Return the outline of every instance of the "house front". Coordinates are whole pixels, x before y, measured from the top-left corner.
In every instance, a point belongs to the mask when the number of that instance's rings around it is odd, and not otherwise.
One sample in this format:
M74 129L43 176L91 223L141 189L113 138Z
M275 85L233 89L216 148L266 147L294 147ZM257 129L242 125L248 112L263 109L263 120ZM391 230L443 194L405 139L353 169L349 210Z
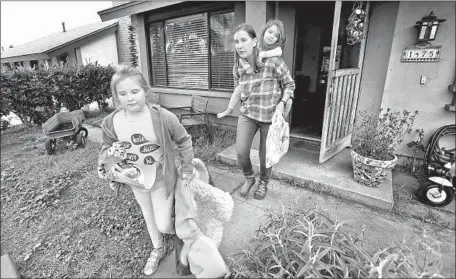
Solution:
M453 93L447 89L455 82L455 2L414 2L304 1L300 2L276 1L217 1L213 2L175 1L152 2L128 1L98 13L102 20L130 17L136 28L141 71L147 76L154 91L160 93L163 100L171 104L189 104L192 95L204 95L210 98L208 106L212 122L221 125L236 126L239 109L235 108L231 116L217 120L215 115L226 108L233 90L232 68L235 56L234 52L233 31L240 24L245 22L253 26L258 33L267 21L272 18L280 19L284 23L287 39L284 51L284 58L296 81L295 99L289 121L292 137L314 142L320 146L318 162L322 163L350 145L354 124L359 111L365 111L378 115L380 107L420 112L413 127L425 129L425 142L441 126L455 123L454 102ZM411 133L396 151L399 156L410 157L414 151L407 147L407 143L416 139L418 133ZM417 39L421 32L429 32L423 35L436 37L428 44L417 45ZM418 24L432 12L435 17L426 30Z
M111 21L107 22L98 22L66 30L65 23L62 23L62 31L50 35L6 50L1 55L1 62L3 66L10 67L14 65L19 66L28 67L58 65L69 61L79 65L85 65L90 62L102 65L118 64L117 41L116 43L118 25L117 21Z

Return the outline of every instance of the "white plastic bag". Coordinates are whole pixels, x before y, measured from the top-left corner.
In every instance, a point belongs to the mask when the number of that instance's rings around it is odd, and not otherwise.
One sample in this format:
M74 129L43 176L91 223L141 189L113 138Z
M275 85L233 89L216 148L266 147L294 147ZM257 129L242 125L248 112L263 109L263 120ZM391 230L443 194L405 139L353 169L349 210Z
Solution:
M272 119L272 123L269 129L266 141L266 167L268 168L278 163L281 158L287 153L289 145L289 125L284 119L281 113L276 110L274 114Z

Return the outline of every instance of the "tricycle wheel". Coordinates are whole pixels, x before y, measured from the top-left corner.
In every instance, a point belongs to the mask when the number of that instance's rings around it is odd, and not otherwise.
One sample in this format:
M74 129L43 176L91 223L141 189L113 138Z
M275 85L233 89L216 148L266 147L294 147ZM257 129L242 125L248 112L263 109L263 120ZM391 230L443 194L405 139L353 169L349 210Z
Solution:
M54 139L48 139L45 144L45 147L48 155L51 155L55 153L56 147L56 140Z
M88 130L84 127L80 127L78 131L78 133L82 133L82 137L85 138L87 138L88 134Z
M86 141L84 136L83 135L84 133L80 131L81 132L77 133L76 138L76 142L79 147L84 147L85 145L85 141Z
M422 202L428 205L435 207L442 207L447 205L453 201L454 197L453 188L445 186L440 192L440 185L430 182L428 182L420 187L420 198Z

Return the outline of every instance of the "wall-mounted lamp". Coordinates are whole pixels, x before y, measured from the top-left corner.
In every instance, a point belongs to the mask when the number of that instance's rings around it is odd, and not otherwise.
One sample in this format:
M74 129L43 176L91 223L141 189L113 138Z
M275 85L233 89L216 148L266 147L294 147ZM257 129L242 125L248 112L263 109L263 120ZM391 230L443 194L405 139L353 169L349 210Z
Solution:
M432 10L429 15L430 16L423 17L421 21L417 21L415 25L415 27L419 29L418 36L418 42L426 42L430 41L435 40L438 28L440 23L446 21L446 19L437 19Z

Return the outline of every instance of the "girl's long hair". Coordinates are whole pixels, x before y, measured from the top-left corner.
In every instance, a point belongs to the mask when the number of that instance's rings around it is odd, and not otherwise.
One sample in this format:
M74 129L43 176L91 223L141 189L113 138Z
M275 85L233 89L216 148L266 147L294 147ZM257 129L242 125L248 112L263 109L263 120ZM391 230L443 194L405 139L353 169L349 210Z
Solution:
M259 40L259 48L262 50L268 50L273 49L279 46L282 47L282 53L286 42L286 36L284 28L284 26L281 20L275 19L270 19L266 24L262 30L261 29ZM279 33L279 37L277 41L274 45L270 46L266 46L264 43L264 35L267 29L268 29L274 25L276 25L278 29Z
M257 37L256 33L252 26L248 24L244 23L243 23L236 27L234 34L235 34L240 31L244 31L248 34L251 39L256 39ZM251 65L256 73L257 71L258 73L259 68L257 64L258 49L255 45L253 52L254 59L253 60L253 65ZM239 55L235 49L235 63L236 67L239 67L239 59L240 59Z

